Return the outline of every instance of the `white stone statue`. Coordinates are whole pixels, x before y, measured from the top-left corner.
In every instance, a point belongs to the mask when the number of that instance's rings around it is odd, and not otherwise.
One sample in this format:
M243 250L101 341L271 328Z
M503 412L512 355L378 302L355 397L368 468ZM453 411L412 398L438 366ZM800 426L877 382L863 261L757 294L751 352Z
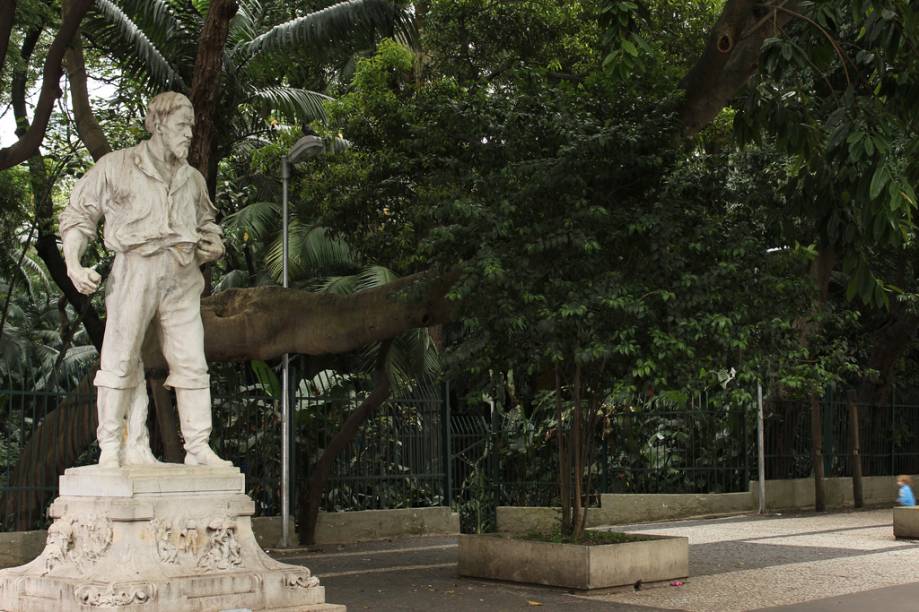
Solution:
M98 389L98 440L101 451L98 465L111 467L159 463L150 450L146 422L148 404L140 348L149 325L154 322L169 370L165 385L175 390L187 465L229 466L207 444L212 427L211 400L199 300L205 284L199 266L223 256L224 247L203 176L186 162L195 118L192 105L184 95L169 91L152 98L144 122L152 137L136 146L107 154L77 182L69 202L59 219L68 274L79 292L89 295L98 289L102 278L95 270L81 266L81 258L104 216L104 245L116 253L105 294L107 321L99 368L94 383Z

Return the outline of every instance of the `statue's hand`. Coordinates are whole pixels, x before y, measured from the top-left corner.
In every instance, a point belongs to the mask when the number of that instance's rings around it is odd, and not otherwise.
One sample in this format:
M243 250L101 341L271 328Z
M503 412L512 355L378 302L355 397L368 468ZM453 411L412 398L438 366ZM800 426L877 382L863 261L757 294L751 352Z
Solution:
M101 276L92 268L88 268L79 266L68 267L68 275L71 280L78 291L85 295L89 295L97 290L101 282Z
M223 256L225 252L224 246L221 240L216 236L204 235L196 245L196 257L200 263L208 263L216 260Z

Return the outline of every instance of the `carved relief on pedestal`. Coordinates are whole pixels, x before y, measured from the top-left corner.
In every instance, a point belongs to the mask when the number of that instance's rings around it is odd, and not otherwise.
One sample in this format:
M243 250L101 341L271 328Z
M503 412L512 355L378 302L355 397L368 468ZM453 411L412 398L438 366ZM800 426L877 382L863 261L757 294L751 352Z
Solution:
M236 535L236 523L228 518L219 518L200 520L179 518L171 521L163 519L153 519L150 526L153 532L157 555L161 562L186 566L192 566L208 570L221 570L241 566L241 551Z
M65 515L56 520L49 528L44 551L44 574L50 573L58 565L68 562L72 563L83 573L101 557L109 547L112 541L112 522L107 517L91 514L80 517Z
M319 579L310 575L309 570L302 571L304 572L290 573L285 573L282 583L284 587L293 589L302 588L306 589L319 586Z
M226 569L232 566L237 566L241 565L240 547L236 537L236 523L229 519L214 519L207 524L207 542L204 553L198 562L198 566L209 569Z
M151 584L140 584L120 585L116 588L114 584L104 585L83 585L76 588L74 593L78 601L83 605L94 607L110 607L143 604L148 603L154 599L156 592L155 586Z
M178 551L176 546L171 541L172 528L169 523L160 519L153 519L151 522L151 528L153 531L157 555L161 562L166 563L176 563Z

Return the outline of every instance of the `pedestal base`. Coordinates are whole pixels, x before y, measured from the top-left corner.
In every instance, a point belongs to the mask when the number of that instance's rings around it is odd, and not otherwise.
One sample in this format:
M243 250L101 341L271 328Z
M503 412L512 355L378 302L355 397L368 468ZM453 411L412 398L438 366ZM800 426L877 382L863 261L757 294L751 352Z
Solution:
M119 610L129 612L213 612L244 609L269 612L345 611L344 606L326 604L324 590L306 568L277 562L260 550L250 526L255 504L244 493L244 478L237 468L190 467L173 465L114 468L86 467L69 469L60 480L60 495L49 510L54 521L49 529L46 547L40 556L27 565L0 571L0 610L7 612L53 612Z

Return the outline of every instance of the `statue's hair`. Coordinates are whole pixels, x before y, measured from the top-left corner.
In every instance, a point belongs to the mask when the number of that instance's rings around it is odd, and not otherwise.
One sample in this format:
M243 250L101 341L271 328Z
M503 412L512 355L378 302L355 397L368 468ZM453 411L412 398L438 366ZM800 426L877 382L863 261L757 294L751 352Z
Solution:
M144 123L145 128L149 133L153 133L157 122L163 120L177 110L183 106L193 108L189 99L184 95L178 92L170 91L156 95L149 103Z

